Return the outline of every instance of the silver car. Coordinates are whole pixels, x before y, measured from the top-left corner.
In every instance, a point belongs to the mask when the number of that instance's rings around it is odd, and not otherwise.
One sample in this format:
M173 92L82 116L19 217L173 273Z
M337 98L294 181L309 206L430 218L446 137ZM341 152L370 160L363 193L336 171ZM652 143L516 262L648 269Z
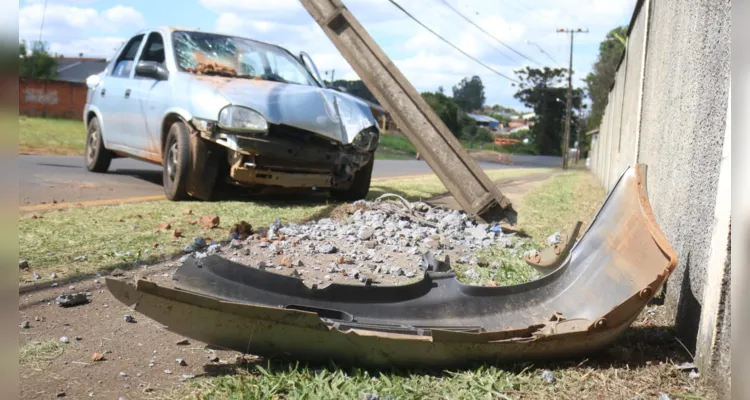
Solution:
M368 193L374 157L380 134L377 117L383 109L350 95L326 87L310 57L303 52L298 58L279 46L238 37L172 28L140 32L125 44L103 72L87 79L88 95L83 117L87 128L85 163L90 172L106 172L114 157L131 157L162 165L165 193L170 200L179 200L191 197L207 200L214 194L217 184L226 182L252 188L271 186L328 189L334 197L345 200L361 199Z

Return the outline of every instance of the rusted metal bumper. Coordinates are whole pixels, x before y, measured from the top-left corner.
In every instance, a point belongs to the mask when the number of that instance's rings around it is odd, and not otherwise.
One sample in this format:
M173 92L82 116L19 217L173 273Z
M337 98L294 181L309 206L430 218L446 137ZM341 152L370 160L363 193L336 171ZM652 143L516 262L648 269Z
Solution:
M452 366L475 362L566 357L592 352L605 346L630 325L675 267L676 256L654 219L645 189L645 166L638 166L625 172L585 232L562 263L549 274L535 281L507 287L483 287L463 285L445 264L431 263L421 281L403 286L359 286L334 284L321 289L307 287L298 279L243 266L215 256L186 263L175 272L176 288L162 287L142 279L135 285L116 279L107 279L108 288L116 298L179 334L220 347L266 356L287 356L295 359L319 361L334 360L339 363L376 366Z

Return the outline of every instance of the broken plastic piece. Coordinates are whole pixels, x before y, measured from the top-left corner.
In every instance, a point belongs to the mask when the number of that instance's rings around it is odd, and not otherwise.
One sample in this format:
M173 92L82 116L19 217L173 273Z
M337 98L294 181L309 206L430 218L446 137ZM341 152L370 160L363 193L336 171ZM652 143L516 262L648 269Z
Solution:
M142 279L135 286L122 280L107 278L108 288L116 298L178 334L216 346L268 357L284 355L302 360L373 366L452 366L476 362L545 359L580 355L598 350L610 343L630 325L676 266L676 256L654 219L645 189L645 165L626 170L587 229L560 266L544 277L524 284L502 287L481 287L460 284L452 270L441 272L427 271L421 281L401 286L360 286L333 284L321 289L310 289L299 279L250 268L215 256L205 257L202 269L191 259L176 271L180 278L174 290Z

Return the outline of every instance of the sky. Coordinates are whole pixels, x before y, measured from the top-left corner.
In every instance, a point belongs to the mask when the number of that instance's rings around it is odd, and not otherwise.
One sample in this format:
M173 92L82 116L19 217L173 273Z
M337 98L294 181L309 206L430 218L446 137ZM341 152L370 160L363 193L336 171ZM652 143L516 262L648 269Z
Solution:
M242 36L281 45L297 55L302 50L310 54L324 78L329 79L333 69L336 79L358 79L357 75L297 0L48 0L45 13L45 0L19 0L19 39L29 41L41 40L48 44L50 51L67 56L112 57L121 44L140 30L166 25ZM598 46L609 30L629 22L637 0L495 0L491 2L480 0L395 0L408 12L465 52L507 76L515 79L515 70L529 66L568 67L570 46L569 35L555 32L559 28L584 28L590 32L576 35L573 57L573 86L583 86L582 78L590 72L598 54ZM462 78L478 75L485 85L486 104L497 104L522 110L524 106L513 97L516 90L511 81L496 74L462 54L413 21L387 0L343 0L344 3L418 91L436 91L441 85L448 95ZM511 51L456 14L447 6L446 2L515 51Z

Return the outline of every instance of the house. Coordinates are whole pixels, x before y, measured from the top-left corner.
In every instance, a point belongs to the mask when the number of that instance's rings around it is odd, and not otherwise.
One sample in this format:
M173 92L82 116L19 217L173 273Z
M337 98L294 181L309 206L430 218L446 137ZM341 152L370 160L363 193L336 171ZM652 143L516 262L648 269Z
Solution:
M494 131L498 129L500 125L499 121L493 118L483 115L479 114L467 113L468 116L476 121L478 126L487 128L492 131Z
M61 56L57 58L57 70L58 76L56 80L72 82L85 82L88 77L104 71L107 65L107 60L103 58L87 58L81 57L73 58Z

